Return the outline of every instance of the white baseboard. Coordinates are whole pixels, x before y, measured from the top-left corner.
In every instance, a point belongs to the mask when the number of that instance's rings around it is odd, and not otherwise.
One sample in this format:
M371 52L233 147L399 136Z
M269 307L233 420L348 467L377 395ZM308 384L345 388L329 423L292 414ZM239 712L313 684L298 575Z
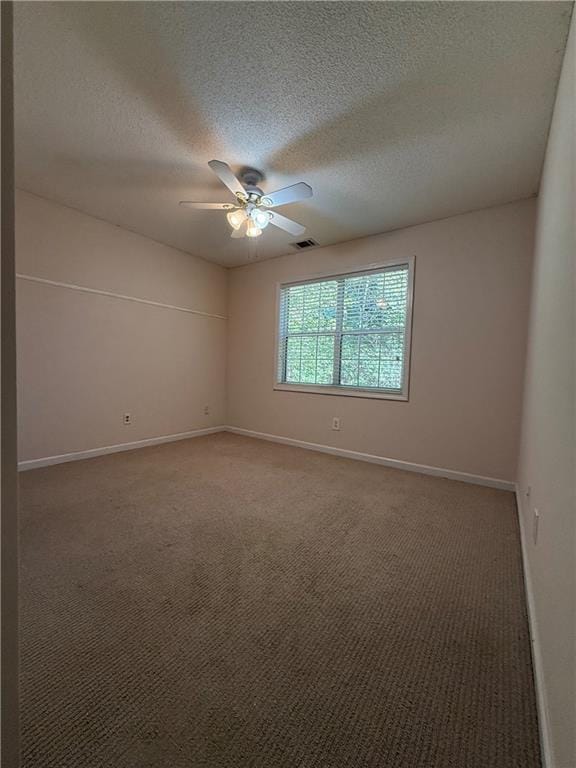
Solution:
M103 455L132 450L211 434L224 431L226 427L220 426L219 426L145 439L128 443L118 444L81 451L19 462L18 469L23 471L68 462L92 458Z
M443 468L419 464L325 445L307 442L291 438L263 433L232 426L225 426L225 431L250 437L293 446L338 456L381 465L397 469L435 476L510 491L515 491L515 483L501 479L481 476Z
M501 489L514 491L515 483L496 478L485 477L448 469L424 465L318 444L226 425L145 439L128 443L118 444L64 454L23 461L19 462L18 469L22 471L125 451L226 431L268 441L290 445L301 448L381 465L402 470L442 477L449 479Z
M550 739L550 732L546 691L544 679L541 648L536 617L534 596L530 569L527 554L526 528L524 524L524 517L522 499L520 488L517 483L515 489L517 510L520 532L522 558L531 645L534 679L538 714L539 730L541 750L542 768L556 768L556 763L553 757Z

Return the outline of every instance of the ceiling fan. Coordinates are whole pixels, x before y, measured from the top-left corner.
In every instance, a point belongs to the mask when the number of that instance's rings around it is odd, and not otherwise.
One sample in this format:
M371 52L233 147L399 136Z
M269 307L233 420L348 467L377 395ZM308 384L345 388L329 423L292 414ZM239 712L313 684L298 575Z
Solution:
M231 238L256 237L261 235L264 228L271 224L296 236L304 233L305 227L271 209L311 197L313 193L312 188L303 181L268 194L263 192L258 185L265 178L261 172L250 168L243 169L240 174L240 179L236 177L228 165L220 160L211 160L208 164L228 189L232 192L236 199L234 203L220 203L181 201L180 205L197 209L210 210L228 210L227 219L232 228Z

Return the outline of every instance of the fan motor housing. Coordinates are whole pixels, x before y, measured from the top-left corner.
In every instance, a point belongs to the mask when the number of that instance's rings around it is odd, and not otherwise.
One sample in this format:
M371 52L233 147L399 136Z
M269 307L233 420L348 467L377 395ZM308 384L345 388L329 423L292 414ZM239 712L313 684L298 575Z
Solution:
M265 177L264 174L256 169L246 167L241 169L239 176L246 190L249 194L253 194L259 197L263 196L263 192L258 185L263 181Z

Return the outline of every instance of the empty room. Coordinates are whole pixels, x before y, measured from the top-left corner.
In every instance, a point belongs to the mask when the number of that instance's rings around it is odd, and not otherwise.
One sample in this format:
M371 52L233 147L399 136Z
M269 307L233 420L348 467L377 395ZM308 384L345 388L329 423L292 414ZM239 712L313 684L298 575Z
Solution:
M7 768L576 768L576 452L576 33L572 2L25 2L3 3L3 346L15 354L3 356L3 565L19 578L3 580L3 663L7 672L1 741ZM18 509L5 505L4 485L18 482ZM7 660L18 631L18 654Z

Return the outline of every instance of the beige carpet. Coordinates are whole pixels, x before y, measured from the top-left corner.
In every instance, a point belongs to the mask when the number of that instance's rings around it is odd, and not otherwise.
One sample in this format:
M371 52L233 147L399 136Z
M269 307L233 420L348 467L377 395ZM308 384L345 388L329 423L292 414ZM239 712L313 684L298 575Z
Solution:
M510 493L403 472L227 434L218 435L27 472L21 475L22 699L23 768L535 768L540 765L528 635L514 499Z

